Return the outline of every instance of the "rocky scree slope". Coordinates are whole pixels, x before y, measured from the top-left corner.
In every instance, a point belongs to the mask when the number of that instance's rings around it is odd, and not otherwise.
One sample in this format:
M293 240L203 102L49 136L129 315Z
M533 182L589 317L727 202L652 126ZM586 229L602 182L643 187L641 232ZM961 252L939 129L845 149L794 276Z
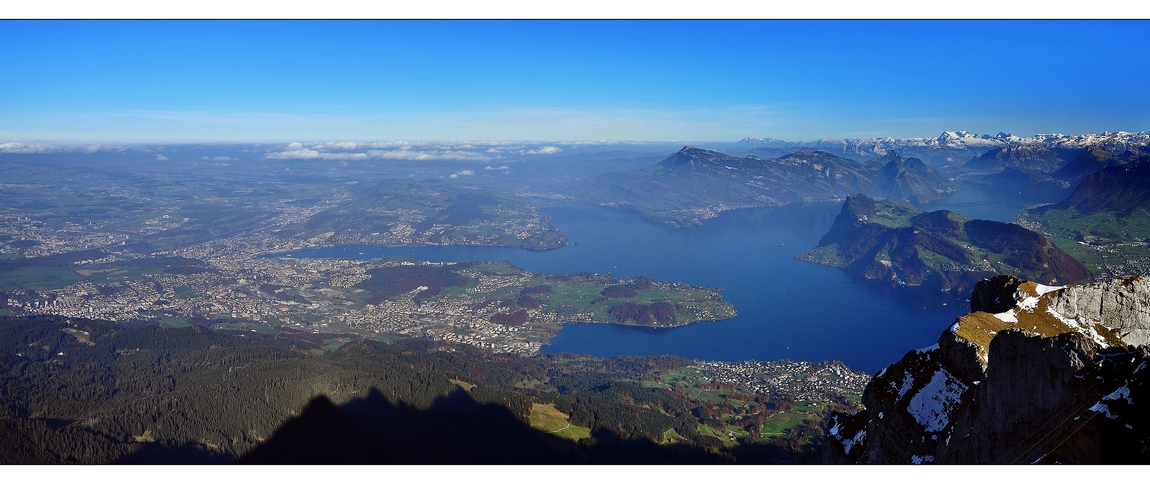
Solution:
M924 464L1145 463L1150 457L1150 347L1150 279L1133 278L1079 286L1052 287L1002 274L979 283L971 295L971 313L958 318L933 347L909 352L900 361L878 372L861 397L866 409L853 414L833 413L828 420L826 463Z

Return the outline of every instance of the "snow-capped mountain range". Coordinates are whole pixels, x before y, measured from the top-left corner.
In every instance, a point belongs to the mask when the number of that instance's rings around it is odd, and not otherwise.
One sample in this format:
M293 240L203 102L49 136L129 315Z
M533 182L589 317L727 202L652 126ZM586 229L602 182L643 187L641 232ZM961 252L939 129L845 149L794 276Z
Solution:
M861 156L882 156L892 151L913 150L935 150L980 151L1011 145L1026 144L1039 144L1056 149L1075 149L1091 146L1098 147L1110 152L1119 153L1129 150L1144 149L1150 145L1150 132L1123 132L1075 135L1053 134L1038 134L1028 137L1020 137L1013 134L1001 132L995 135L975 134L965 131L947 131L934 138L925 137L900 139L888 137L837 139L826 138L805 142L791 142L769 138L746 137L738 142L743 145L768 148L821 150L833 153Z

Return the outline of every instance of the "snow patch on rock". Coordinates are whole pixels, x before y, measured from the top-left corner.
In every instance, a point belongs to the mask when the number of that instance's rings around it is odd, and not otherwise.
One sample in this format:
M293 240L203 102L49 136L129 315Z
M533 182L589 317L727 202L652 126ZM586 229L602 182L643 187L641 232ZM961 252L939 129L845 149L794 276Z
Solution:
M914 379L912 375L908 372L904 372L904 378L901 387L898 392L898 399L901 399L913 385Z
M914 419L928 432L937 432L945 429L949 422L949 415L952 408L961 401L961 397L968 387L944 369L938 369L929 382L911 398L907 410Z
M1116 419L1117 415L1112 414L1109 409L1107 405L1100 401L1093 406L1088 409L1090 410L1104 415L1110 419Z
M844 449L844 454L849 454L852 447L863 442L866 432L865 430L860 430L854 437L850 439L846 439L842 440L842 444Z
M1123 385L1123 386L1106 396L1101 400L1106 401L1111 401L1116 400L1120 398L1124 399L1130 406L1134 404L1130 396L1130 391L1127 385Z

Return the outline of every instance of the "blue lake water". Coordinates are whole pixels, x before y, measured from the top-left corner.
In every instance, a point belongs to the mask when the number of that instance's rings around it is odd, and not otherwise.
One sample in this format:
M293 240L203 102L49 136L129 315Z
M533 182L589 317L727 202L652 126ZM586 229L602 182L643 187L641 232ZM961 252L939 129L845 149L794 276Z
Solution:
M856 369L873 372L895 361L908 351L933 344L954 319L968 310L967 297L892 288L856 279L840 270L792 259L799 253L815 246L830 226L841 204L812 204L804 207L733 211L705 222L703 226L684 229L653 225L628 212L563 202L545 210L552 222L577 243L556 250L534 252L516 248L475 247L476 246L374 247L373 245L300 250L291 253L296 258L380 258L402 254L423 261L505 260L536 273L611 272L618 277L642 275L665 281L720 287L724 298L740 312L738 317L671 329L636 328L611 324L567 324L543 351L593 354L597 356L673 354L691 358L736 361L744 359L839 360ZM959 207L973 203L988 214L1006 220L1017 207L987 206L979 200L957 199L955 207L940 204L929 209Z
M991 188L969 184L961 184L958 192L943 200L919 207L922 211L949 210L970 218L993 220L1008 223L1014 222L1015 216L1022 213L1026 206L1032 205L1037 202L1006 197L996 193ZM1061 200L1055 199L1048 202L1057 202Z

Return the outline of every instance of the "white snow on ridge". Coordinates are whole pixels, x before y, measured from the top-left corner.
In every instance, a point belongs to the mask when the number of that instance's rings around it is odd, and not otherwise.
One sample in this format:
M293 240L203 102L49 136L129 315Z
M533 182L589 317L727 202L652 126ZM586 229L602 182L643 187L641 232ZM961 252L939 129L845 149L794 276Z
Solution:
M1043 295L1047 293L1063 289L1067 286L1048 286L1041 284L1037 284L1036 290L1039 296Z
M957 404L968 387L944 369L939 369L934 374L930 382L928 383L912 397L907 408L908 413L928 432L938 432L946 428L949 423L949 411Z
M1090 321L1082 322L1080 318L1070 319L1065 317L1048 306L1046 312L1052 315L1064 324L1068 326L1072 329L1090 338L1102 348L1106 348L1110 346L1106 339L1097 333Z
M847 138L843 139L825 138L803 142L791 142L769 138L745 137L740 143L792 149L836 149L843 152L868 153L881 156L892 150L910 147L941 149L993 148L1023 144L1037 144L1060 148L1079 148L1087 146L1098 146L1110 152L1121 152L1134 147L1143 147L1150 146L1150 134L1143 132L1134 133L1124 132L1113 133L1109 132L1078 135L1050 134L1038 134L1027 137L1023 137L1001 132L995 135L975 134L965 131L947 131L934 138L924 137L898 139L889 137L857 138Z
M994 314L994 316L1002 321L1009 323L1017 323L1019 322L1015 314L1014 309L1013 309L1000 313Z

